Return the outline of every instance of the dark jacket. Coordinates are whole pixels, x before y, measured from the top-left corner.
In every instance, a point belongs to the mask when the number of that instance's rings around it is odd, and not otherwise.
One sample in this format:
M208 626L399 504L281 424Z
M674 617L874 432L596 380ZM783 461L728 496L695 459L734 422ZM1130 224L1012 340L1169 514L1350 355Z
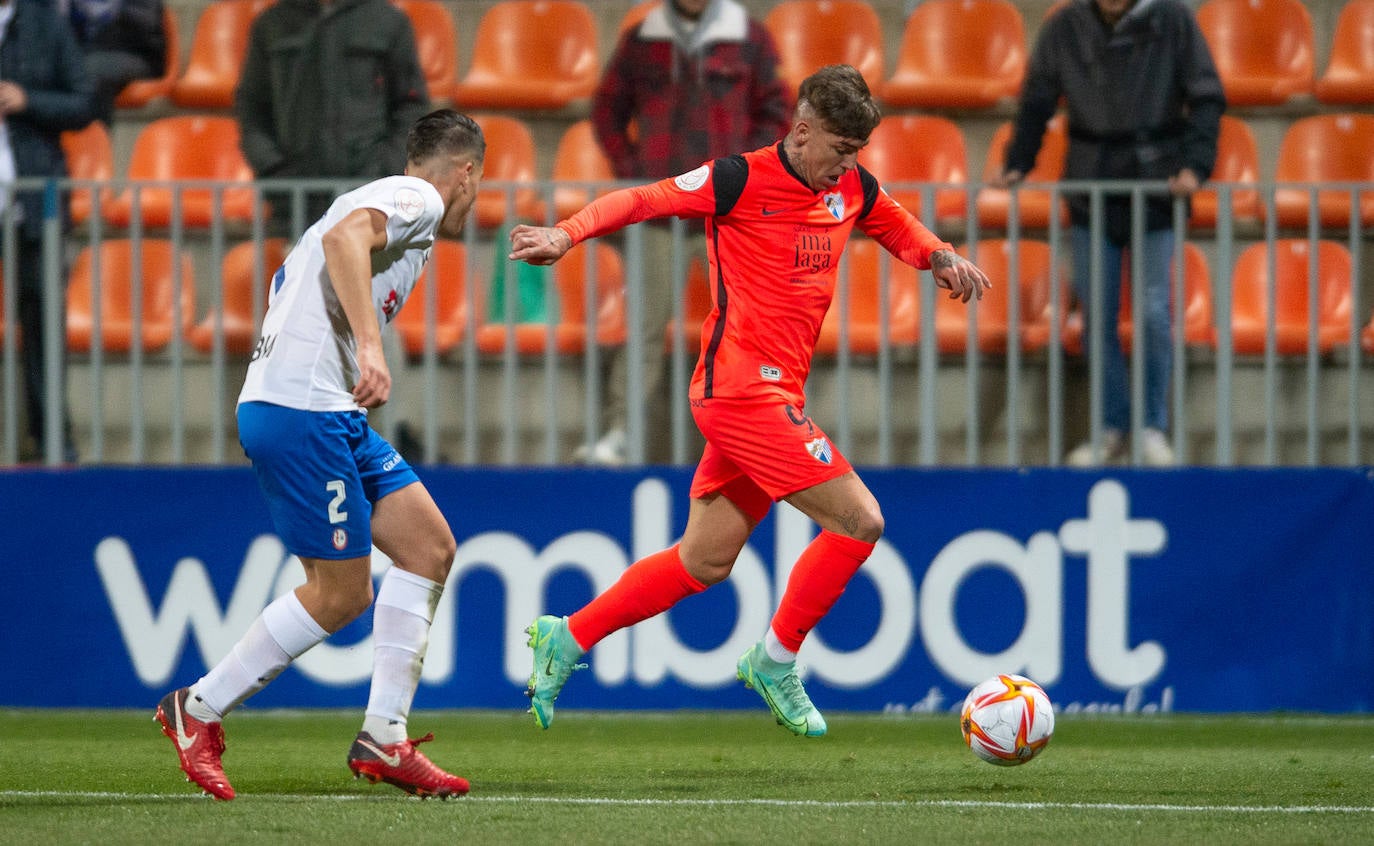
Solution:
M104 51L130 53L142 58L161 73L166 63L167 38L164 25L162 0L122 0L116 3L113 18L106 22L84 21L78 9L73 11L72 18L75 33L86 52Z
M348 177L366 180L402 172L406 163L405 142L412 123L428 111L428 94L417 57L414 35L406 14L385 0L338 0L322 12L318 0L280 0L255 18L235 100L244 155L258 177Z
M1203 181L1214 166L1220 117L1226 106L1221 84L1206 43L1192 13L1181 0L1141 0L1109 31L1091 0L1075 0L1043 24L1028 69L1005 167L1027 173L1033 165L1047 121L1054 114L1061 94L1066 99L1070 137L1064 171L1064 179L1167 179L1188 166ZM1108 235L1120 244L1129 238L1129 196L1107 195ZM1147 198L1147 229L1170 227L1172 202L1167 195ZM1088 198L1080 194L1068 197L1074 223L1088 223Z
M52 4L41 0L13 0L17 5L0 48L0 79L15 83L25 90L27 104L24 111L5 117L18 177L64 177L68 174L59 136L62 131L81 128L90 122L92 114L92 84L86 72L83 56L66 20L57 15ZM23 229L26 237L39 237L43 217L43 192L24 191L16 198L24 213Z

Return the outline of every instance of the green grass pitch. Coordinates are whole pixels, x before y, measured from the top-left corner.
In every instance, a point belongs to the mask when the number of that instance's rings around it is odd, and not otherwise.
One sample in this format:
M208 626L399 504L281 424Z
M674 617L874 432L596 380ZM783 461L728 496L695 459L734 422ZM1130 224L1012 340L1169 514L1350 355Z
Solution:
M337 711L241 711L227 720L226 770L239 795L232 803L213 802L182 779L171 745L153 724L151 707L144 712L0 709L0 844L338 844L620 844L1107 843L1374 843L1374 717L1157 715L1146 717L1060 715L1054 740L1041 757L1019 768L999 768L980 762L961 744L956 717L830 713L830 735L821 739L793 738L759 712L592 713L560 708L554 728L542 732L522 712L421 711L411 717L411 734L436 733L424 749L437 763L472 780L471 796L446 802L417 800L387 786L352 780L344 759L362 715Z

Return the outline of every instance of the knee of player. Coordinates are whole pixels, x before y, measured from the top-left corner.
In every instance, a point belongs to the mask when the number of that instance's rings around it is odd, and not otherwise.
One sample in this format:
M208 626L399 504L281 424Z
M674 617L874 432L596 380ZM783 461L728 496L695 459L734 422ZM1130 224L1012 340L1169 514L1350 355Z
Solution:
M881 510L877 503L873 502L867 507L858 510L849 533L852 538L868 543L876 543L884 533L885 523Z
M364 589L333 592L322 597L324 606L321 610L323 619L316 621L330 633L337 631L360 617L371 606L373 599L373 592L370 583Z
M688 550L683 550L682 555L683 566L692 577L708 587L725 580L731 572L738 553L728 556L718 551L705 551L695 554Z
M434 565L436 572L442 577L436 581L442 582L447 577L455 557L457 549L457 543L451 531L445 530L440 537L436 537L433 547Z

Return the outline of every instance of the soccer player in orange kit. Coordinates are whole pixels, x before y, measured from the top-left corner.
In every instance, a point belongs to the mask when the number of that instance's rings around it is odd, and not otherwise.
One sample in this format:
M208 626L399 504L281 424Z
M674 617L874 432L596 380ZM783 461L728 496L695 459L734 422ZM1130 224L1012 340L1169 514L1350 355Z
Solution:
M633 563L615 584L570 617L540 616L528 629L535 662L528 692L537 724L546 729L554 717L554 701L583 654L608 634L652 617L727 577L752 531L776 500L787 501L822 529L794 564L784 595L763 639L738 660L738 677L763 697L780 724L796 735L825 735L826 722L804 691L794 661L805 636L831 608L884 531L879 504L845 458L806 414L804 387L819 330L834 293L840 256L855 226L904 262L932 272L937 285L965 302L989 288L988 278L890 198L856 159L881 116L861 75L849 65L832 65L819 70L801 84L790 132L780 143L748 153L720 158L680 176L607 194L555 227L515 226L510 258L540 265L555 262L577 243L643 220L670 215L705 219L712 307L704 323L701 352L690 387L691 412L707 443L691 484L688 523L680 543Z

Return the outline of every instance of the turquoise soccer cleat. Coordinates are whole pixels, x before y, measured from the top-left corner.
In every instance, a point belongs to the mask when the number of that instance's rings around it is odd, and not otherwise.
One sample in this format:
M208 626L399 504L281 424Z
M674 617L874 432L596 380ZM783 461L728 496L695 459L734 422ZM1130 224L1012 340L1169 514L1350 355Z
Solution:
M757 644L740 658L737 664L737 675L747 688L755 690L766 702L779 724L797 736L818 737L826 734L827 726L824 718L808 697L796 672L795 663L779 663L768 657L761 644Z
M570 633L567 618L545 615L536 619L525 631L531 636L528 644L534 651L533 668L526 694L531 699L530 710L540 728L547 729L554 718L554 702L573 671L586 668L587 664L577 662L584 652Z

